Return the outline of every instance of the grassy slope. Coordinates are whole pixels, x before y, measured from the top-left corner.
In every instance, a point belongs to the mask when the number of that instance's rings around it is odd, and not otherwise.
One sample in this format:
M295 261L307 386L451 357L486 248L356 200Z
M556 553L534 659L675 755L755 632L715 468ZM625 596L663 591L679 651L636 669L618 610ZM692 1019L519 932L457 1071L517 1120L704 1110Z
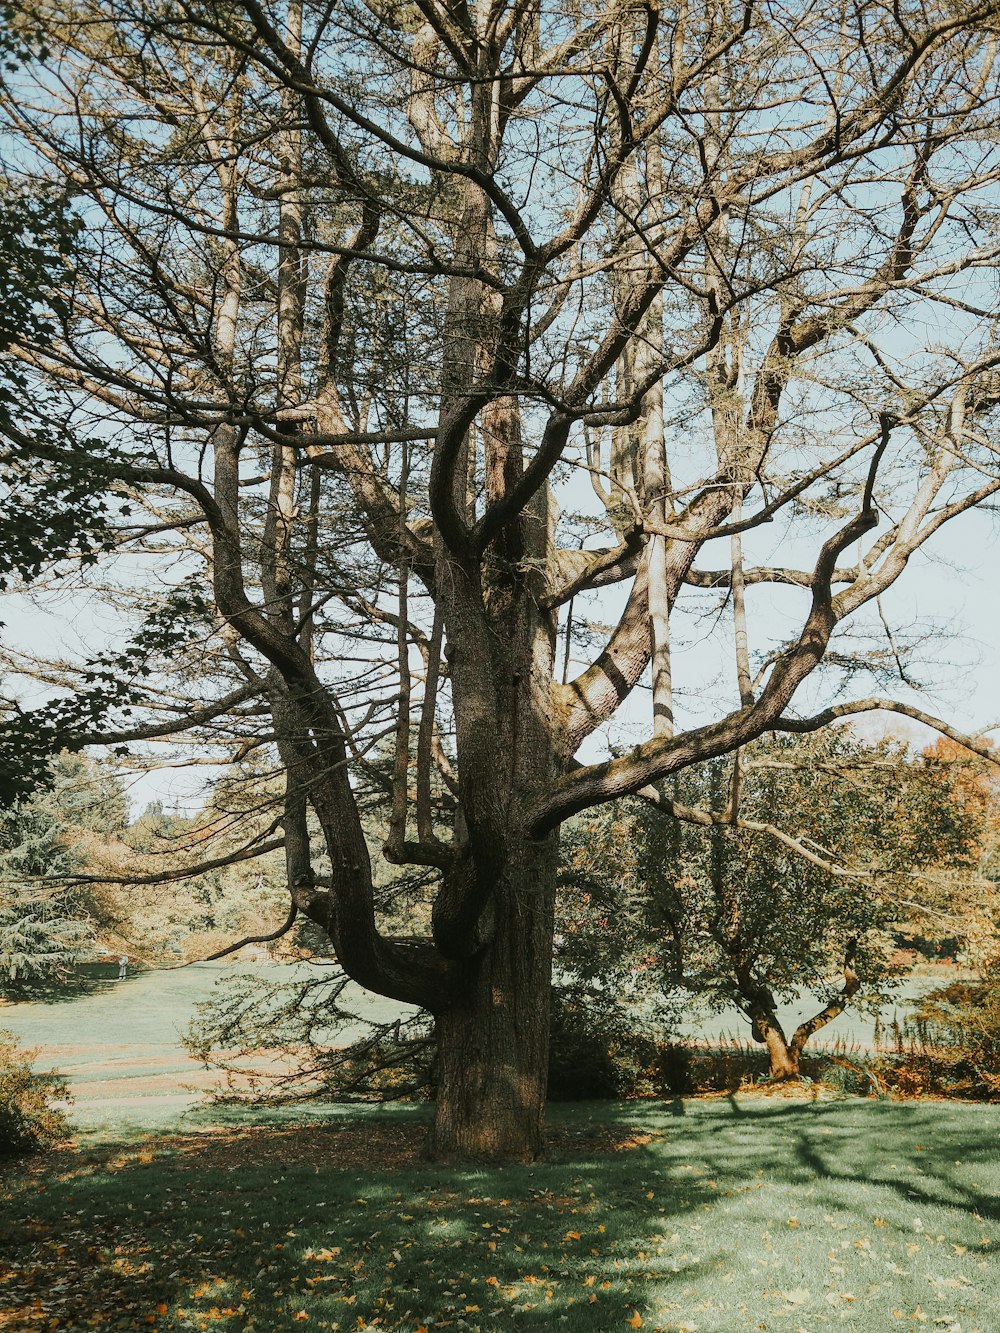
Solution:
M427 1166L419 1161L423 1109L359 1111L294 1130L287 1126L155 1139L111 1147L90 1141L34 1167L9 1171L0 1227L8 1269L0 1274L0 1329L181 1328L330 1329L582 1330L653 1329L707 1333L919 1330L994 1333L1000 1325L998 1108L938 1103L735 1101L552 1108L550 1159L544 1164L492 1173Z
M175 970L131 972L124 983L117 983L117 965L94 967L84 987L59 996L0 1006L0 1027L12 1030L25 1046L39 1049L37 1068L55 1068L66 1077L74 1098L72 1120L79 1128L154 1131L171 1127L179 1114L204 1102L203 1090L219 1081L215 1071L204 1071L182 1045L181 1037L194 1017L196 1004L210 997L214 983L239 971L284 980L314 976L316 969L308 964L274 966L242 964L237 968L219 964L199 964ZM380 997L365 995L356 1001L363 1012L382 1018L393 1018L404 1008ZM364 1029L347 1027L340 1040L350 1040Z

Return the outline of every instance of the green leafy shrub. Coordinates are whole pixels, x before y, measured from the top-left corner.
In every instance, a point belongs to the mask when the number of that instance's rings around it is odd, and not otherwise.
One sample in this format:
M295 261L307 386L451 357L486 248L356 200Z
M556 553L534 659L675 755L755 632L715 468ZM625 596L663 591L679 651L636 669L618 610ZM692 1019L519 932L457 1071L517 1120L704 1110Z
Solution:
M52 1071L38 1072L32 1070L31 1062L35 1052L21 1048L12 1032L0 1028L0 1157L28 1153L46 1149L67 1136L69 1129L65 1116L52 1102L69 1100L67 1085Z
M656 1092L660 1047L636 1022L635 1016L612 1004L601 1004L595 996L577 988L557 987L553 990L551 1016L548 1097L552 1101L613 1099L647 1095Z
M895 1085L912 1096L924 1092L994 1101L1000 1099L1000 948L985 960L977 978L957 982L927 994L907 1027L907 1039L895 1062Z
M663 1091L677 1096L691 1093L696 1091L693 1064L693 1050L683 1043L674 1042L662 1046L658 1055L658 1081Z
M660 1046L654 1090L659 1095L690 1095L734 1092L744 1088L771 1083L767 1053L751 1041L730 1040L716 1045L676 1042ZM884 1082L873 1075L871 1068L874 1057L858 1048L848 1053L836 1054L821 1050L802 1058L801 1076L809 1085L818 1085L850 1095L866 1095L885 1091Z

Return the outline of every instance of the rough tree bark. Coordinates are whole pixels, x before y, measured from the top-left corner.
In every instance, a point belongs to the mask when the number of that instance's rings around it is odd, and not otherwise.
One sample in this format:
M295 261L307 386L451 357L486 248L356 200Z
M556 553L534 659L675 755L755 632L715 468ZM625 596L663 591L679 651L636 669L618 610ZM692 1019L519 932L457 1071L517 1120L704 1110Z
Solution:
M769 1077L776 1081L797 1081L801 1075L801 1056L809 1039L843 1012L860 987L860 979L855 969L858 940L851 938L846 949L843 967L844 985L819 1011L797 1026L789 1040L777 1015L777 1008L773 992L744 970L737 969L736 975L744 1011L751 1021L751 1033L754 1041L766 1047L769 1061Z

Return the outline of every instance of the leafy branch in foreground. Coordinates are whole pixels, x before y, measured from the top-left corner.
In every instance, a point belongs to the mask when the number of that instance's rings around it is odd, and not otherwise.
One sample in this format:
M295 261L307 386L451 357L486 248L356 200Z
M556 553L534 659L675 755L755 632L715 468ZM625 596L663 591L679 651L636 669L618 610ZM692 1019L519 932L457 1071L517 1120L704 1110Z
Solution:
M363 1011L370 1006L351 1007L359 999L346 974L331 964L318 964L309 974L287 982L247 973L224 976L216 982L211 998L201 1003L184 1041L190 1053L225 1079L215 1095L220 1100L282 1103L314 1098L338 1101L387 1101L429 1096L434 1084L434 1041L430 1016L420 1011L386 1022L375 1021ZM266 1052L266 1064L261 1068L260 1053Z

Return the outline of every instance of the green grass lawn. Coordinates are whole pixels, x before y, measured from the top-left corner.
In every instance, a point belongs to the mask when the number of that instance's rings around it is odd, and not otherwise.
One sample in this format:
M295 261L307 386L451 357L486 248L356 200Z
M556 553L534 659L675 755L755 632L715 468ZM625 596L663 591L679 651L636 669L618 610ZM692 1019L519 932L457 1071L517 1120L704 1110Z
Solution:
M104 1128L110 1132L158 1131L175 1125L179 1114L203 1105L206 1089L216 1082L216 1074L203 1070L182 1045L181 1036L191 1022L197 1004L211 996L215 983L240 971L285 980L315 975L316 966L306 963L276 965L204 963L177 969L131 972L126 982L117 983L117 964L98 965L86 970L85 985L60 999L48 998L0 1006L0 1028L10 1028L27 1047L39 1048L38 1067L56 1067L67 1079L74 1098L73 1122L82 1129ZM689 1036L705 1039L741 1032L746 1037L746 1025L733 1013L710 1015L692 1013L683 1031ZM347 992L347 1000L359 1013L388 1022L408 1009L358 989ZM849 1012L823 1032L826 1037L861 1042L871 1041L873 1016ZM905 1000L947 980L926 968L900 991L898 1013L905 1013ZM795 1022L816 1007L814 1002L781 1010L784 1021ZM336 1040L347 1043L363 1033L358 1025L342 1030ZM898 1008L894 1001L882 1016L887 1023Z
M103 1129L111 1133L154 1132L175 1126L179 1115L204 1105L206 1090L219 1080L215 1071L205 1071L184 1047L181 1038L194 1016L196 1005L211 996L215 982L238 971L288 980L316 974L313 965L304 963L276 966L260 964L195 964L184 968L131 972L125 982L117 983L117 965L100 965L85 970L84 985L63 995L0 1005L0 1028L10 1029L25 1046L38 1049L37 1067L57 1069L66 1079L74 1099L72 1121L82 1129ZM379 1018L395 1018L402 1006L358 991L353 994L363 1012ZM363 1033L362 1027L345 1028L340 1039L346 1042Z
M636 1328L707 1333L919 1330L923 1333L995 1333L1000 1327L1000 1209L999 1108L977 1105L739 1099L552 1108L549 1158L544 1163L495 1171L446 1169L420 1161L425 1108L352 1109L299 1127L274 1121L111 1143L84 1134L74 1146L28 1166L7 1167L1 1216L0 1329L304 1329L605 1330Z

